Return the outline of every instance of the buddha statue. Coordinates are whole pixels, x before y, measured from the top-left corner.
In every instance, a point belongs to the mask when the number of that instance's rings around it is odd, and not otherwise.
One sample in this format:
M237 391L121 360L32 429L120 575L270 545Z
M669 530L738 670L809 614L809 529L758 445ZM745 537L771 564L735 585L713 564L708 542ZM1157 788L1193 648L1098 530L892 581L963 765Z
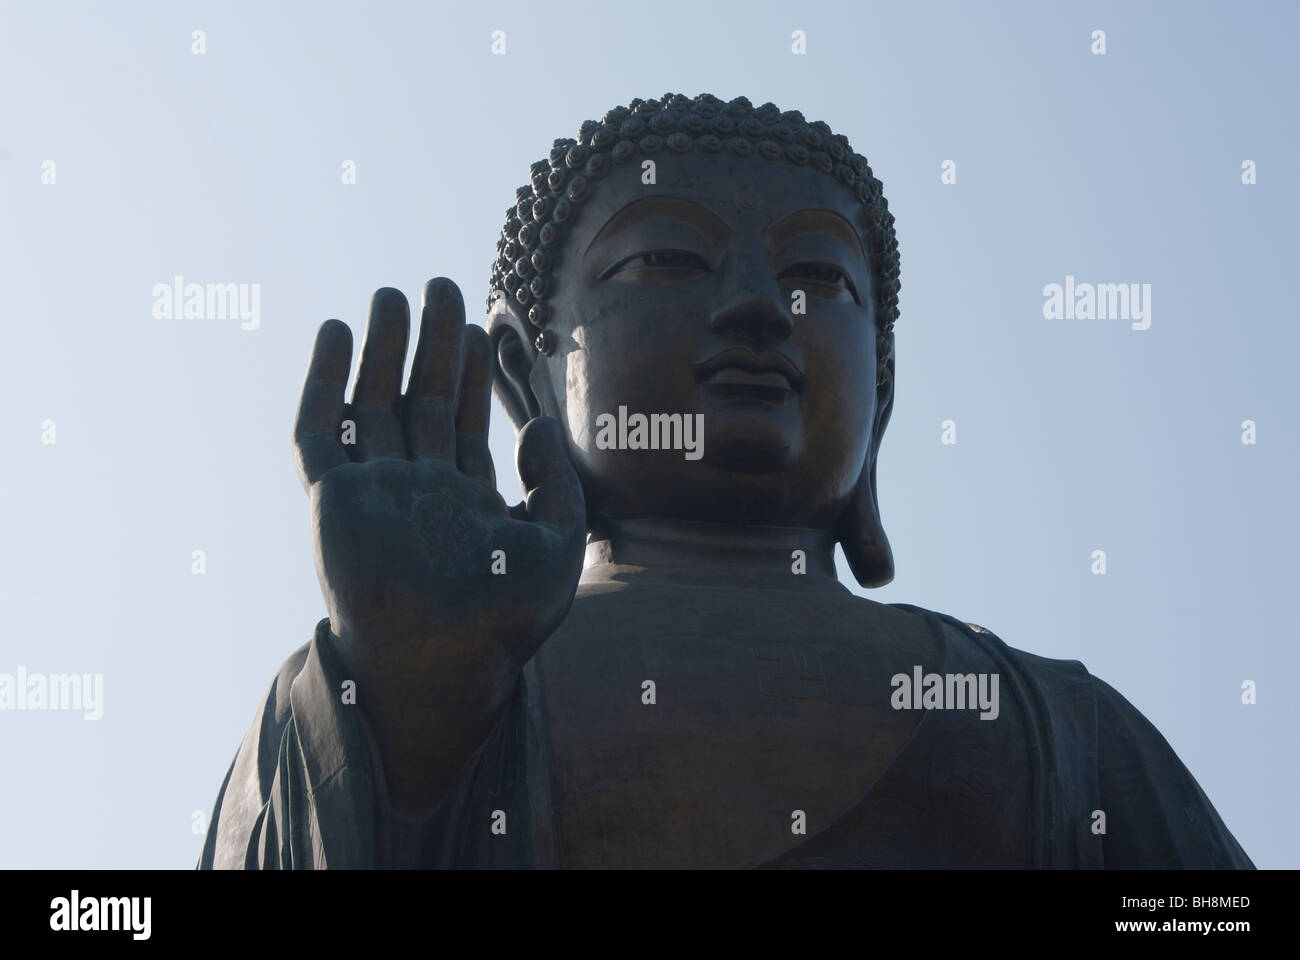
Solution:
M426 285L409 381L401 384L412 320L405 296L389 287L375 293L350 399L351 331L334 319L319 329L294 430L297 463L310 499L316 565L328 615L276 675L221 787L199 866L204 868L436 866L643 867L1251 867L1251 863L1168 743L1122 696L1079 664L1013 650L988 630L923 608L856 597L835 576L836 543L862 587L885 585L895 573L876 491L876 463L893 402L900 263L892 215L869 163L826 125L771 105L671 94L618 107L555 144L517 193L498 244L485 327L468 323L457 286L441 277ZM513 508L499 495L486 437L493 391L517 429L517 469L527 497Z

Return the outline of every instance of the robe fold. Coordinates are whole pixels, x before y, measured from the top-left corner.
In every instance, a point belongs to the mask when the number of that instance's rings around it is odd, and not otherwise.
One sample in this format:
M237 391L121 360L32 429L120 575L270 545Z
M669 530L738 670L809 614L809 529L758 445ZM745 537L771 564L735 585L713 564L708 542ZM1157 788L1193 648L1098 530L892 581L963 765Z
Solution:
M996 673L1001 680L1002 719L989 723L976 710L926 710L900 750L853 803L837 817L791 840L787 850L762 862L733 865L775 867L1186 867L1251 868L1251 862L1165 739L1126 699L1075 661L1051 660L1013 649L985 629L916 607L891 603L888 613L932 632L942 650L942 673ZM340 669L331 649L328 621L321 621L311 642L288 658L276 676L234 759L215 804L199 867L263 869L405 867L552 867L569 865L557 825L555 766L536 660L522 671L509 708L430 817L406 820L389 805L376 749L357 707L342 702ZM1096 811L1104 813L1105 833L1095 833Z

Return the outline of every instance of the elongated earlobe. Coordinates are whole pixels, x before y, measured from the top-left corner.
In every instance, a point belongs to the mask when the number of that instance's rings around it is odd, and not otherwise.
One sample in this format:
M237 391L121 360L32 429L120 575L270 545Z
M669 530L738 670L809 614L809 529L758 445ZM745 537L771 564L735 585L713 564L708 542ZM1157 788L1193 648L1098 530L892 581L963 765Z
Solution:
M872 439L866 462L859 478L855 495L841 517L836 533L855 578L861 586L869 588L886 585L893 580L895 572L892 550L884 530L879 511L876 478L876 463L882 437L891 413L894 393L894 365L891 334L887 353L883 351L879 361L881 371L877 393L877 411L873 426Z
M842 517L838 533L838 538L856 580L864 587L879 587L891 582L895 573L892 551L880 519L876 495L875 467L874 462L860 477L856 494Z

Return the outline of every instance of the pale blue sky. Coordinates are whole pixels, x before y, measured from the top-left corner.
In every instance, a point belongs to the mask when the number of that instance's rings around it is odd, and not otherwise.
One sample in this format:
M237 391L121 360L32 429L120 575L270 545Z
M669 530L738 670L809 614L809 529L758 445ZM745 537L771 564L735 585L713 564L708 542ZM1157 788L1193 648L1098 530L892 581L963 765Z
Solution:
M471 4L5 3L0 8L0 505L0 669L104 673L104 719L57 713L0 713L0 867L192 866L201 848L190 815L207 811L268 681L324 614L309 551L307 504L293 472L288 434L315 327L334 315L359 328L371 290L394 284L415 300L428 277L450 275L480 310L503 211L549 143L617 104L670 91L747 97L824 119L870 159L897 217L903 276L896 407L880 459L881 504L899 575L873 598L919 604L986 625L1016 648L1081 661L1131 700L1166 736L1257 865L1298 867L1296 504L1297 207L1294 43L1300 20L1295 4L816 3ZM1069 275L1081 281L1152 284L1152 328L1136 333L1123 321L1045 321L1042 288ZM261 283L261 329L221 320L154 320L151 289L179 274L196 282ZM507 500L518 499L509 425L497 407L492 443ZM1092 550L1108 551L1108 575L1090 574ZM507 55L490 55L492 30L507 30ZM193 549L207 551L207 576L190 575ZM356 160L358 184L339 184L342 161ZM1090 54L1092 30L1107 31L1107 55ZM942 420L957 421L957 445L940 444ZM1239 442L1245 418L1258 422L1258 444ZM1258 704L1240 703L1242 680L1258 683ZM191 54L191 30L206 30L207 54ZM958 184L940 184L942 161L957 162ZM794 29L807 32L807 55L789 52ZM43 420L57 422L57 444L41 445ZM1240 183L1245 159L1257 162L1258 184ZM41 184L43 161L55 160L57 183Z

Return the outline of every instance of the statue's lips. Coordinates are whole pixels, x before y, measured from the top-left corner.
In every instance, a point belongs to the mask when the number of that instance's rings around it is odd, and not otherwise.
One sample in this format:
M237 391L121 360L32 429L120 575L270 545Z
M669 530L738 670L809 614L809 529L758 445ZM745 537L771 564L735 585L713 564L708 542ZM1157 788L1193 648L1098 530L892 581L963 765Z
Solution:
M793 392L793 387L786 375L778 372L755 373L734 367L725 367L703 379L702 383L722 385L746 386L775 388Z
M720 386L797 392L802 386L804 375L787 357L774 351L758 355L743 347L731 347L702 362L695 365L697 380L702 383Z

